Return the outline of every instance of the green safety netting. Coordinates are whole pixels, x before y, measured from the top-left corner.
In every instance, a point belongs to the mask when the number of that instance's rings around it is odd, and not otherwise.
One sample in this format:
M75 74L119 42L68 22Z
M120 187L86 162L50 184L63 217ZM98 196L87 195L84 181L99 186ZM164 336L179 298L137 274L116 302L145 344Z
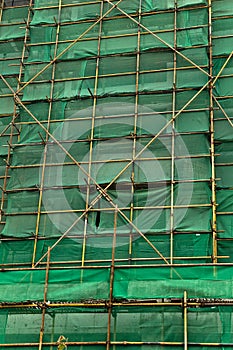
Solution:
M173 0L158 0L160 1L152 0L145 0L142 5L143 12L144 11L161 10L172 9L174 8L174 4ZM178 8L186 7L194 5L207 5L207 0L180 0L179 5L178 3ZM126 11L128 11L132 10L136 11L139 3L139 0L133 0L130 4L126 2L123 1L120 7ZM53 6L58 6L58 0L51 0L47 2L44 1L46 0L39 0L35 1L35 8L39 9L48 5ZM68 4L77 4L77 0L65 0L63 5ZM88 0L83 0L79 2L86 6L88 5L84 3L86 2L91 2ZM114 0L111 2L115 5L118 1ZM108 5L107 6L111 8L111 7L112 6ZM101 1L96 1L97 3ZM218 7L221 9L221 6Z
M90 151L89 140L92 128L93 104L91 98L94 92L96 68L96 58L100 26L97 24L57 62L55 72L56 81L53 87L53 106L50 112L47 100L51 93L52 66L48 68L24 89L23 99L30 102L27 107L59 141L78 140L82 141L65 145L66 149L79 161L86 161ZM138 89L141 94L138 98L140 108L137 123L137 133L143 137L136 144L137 153L152 139L144 136L149 133L155 134L171 118L174 57L167 45L161 42L159 38L173 45L174 41L174 18L172 12L162 12L175 6L172 1L144 1L142 5L141 23L155 32L155 37L142 28L141 32ZM198 134L182 135L180 142L178 135L175 141L175 167L174 176L176 180L193 181L203 181L191 184L193 193L190 199L185 184L174 187L176 205L200 204L198 208L176 208L174 215L174 224L177 231L209 231L211 223L211 205L209 179L211 175L209 152L209 140L205 133L209 131L209 115L206 107L209 103L208 91L203 91L177 118L174 123L177 132L193 132ZM136 75L135 69L137 58L136 51L138 26L128 18L121 17L121 12L114 8L102 25L97 93L98 97L97 102L96 116L106 116L133 113L134 96L108 96L126 93L135 93ZM4 235L13 237L33 235L35 231L36 213L38 205L44 149L43 141L46 137L46 133L21 106L19 116L16 120L21 135L13 140L16 146L13 153L11 177L7 185L8 190L17 190L8 196L8 204L6 209L7 223L3 231ZM207 71L208 63L208 53L205 47L208 43L208 14L206 1L183 1L178 3L177 25L179 29L177 33L177 44L182 53ZM85 182L76 165L69 164L69 157L64 158L59 147L51 144L46 151L45 185L48 189L43 197L49 203L56 197L56 210L62 210L62 202L64 195L73 210L84 210L85 200L78 190L48 190L52 186L75 186L78 176L80 185L85 186ZM54 24L58 14L58 2L50 2L51 8L43 10L43 2L36 3L30 28L30 37L31 43L24 78L26 82L44 68L54 54L56 31ZM100 2L92 3L83 2L75 6L65 6L61 11L58 53L69 45L62 41L75 39L91 25L91 19L98 18L100 11ZM169 181L171 177L171 159L160 159L161 172L155 174L151 161L146 159L152 157L169 157L171 153L170 127L163 134L168 134L167 138L154 141L142 155L145 159L135 162L135 182ZM109 156L106 144L100 140L93 143L93 161L104 160L100 165L93 164L91 173L98 183L108 183L127 163L118 159L125 157L128 148L133 149L132 141L111 141L111 145L117 149L117 155L111 155L112 162L104 164ZM96 120L93 134L95 138L110 138L129 137L134 131L134 118L126 115L106 124L104 120ZM178 54L176 83L178 89L198 89L207 82L207 76ZM17 38L24 29L19 18L27 17L27 7L3 10L2 22ZM9 59L3 68L6 75L10 72L11 61L16 73L21 41L11 42L3 42L6 38L11 39L11 34L3 30L2 43L6 58L9 54ZM231 19L221 18L222 2L214 2L213 7L213 30L216 36L223 36L229 33L231 26ZM215 110L216 124L215 138L220 141L231 141L231 128L219 109ZM230 93L231 78L225 75L231 74L231 61L224 70L215 87L217 95L224 96ZM221 165L222 150L216 172L218 179L217 186L223 189L231 187L231 168ZM41 226L43 236L60 235L60 230L53 227L53 220L42 213ZM152 232L161 232L169 230L168 218L170 214L169 207L152 228ZM178 110L195 95L196 91L182 91L177 93L176 102ZM154 191L160 192L161 189L143 193L149 198L149 202L135 195L133 202L140 207L140 203L156 204ZM120 7L129 14L135 15L139 5L139 0L128 3L123 1ZM158 202L164 197L167 206L170 200L170 184L161 190L162 197L155 194ZM105 213L100 222L100 230L109 229L108 221L113 215ZM214 73L218 74L226 58L214 58ZM131 166L118 178L117 182L130 181ZM135 211L135 219L140 228L150 232L149 226L138 222L140 215ZM229 99L221 102L226 111L230 113L232 107ZM9 113L9 101L13 98L3 97L2 111L4 111L4 100ZM8 87L2 83L2 94L9 93ZM8 82L16 89L16 81L8 77ZM163 47L167 50L159 52L146 51ZM153 111L167 113L162 116L152 115ZM193 215L198 215L200 220L191 223ZM7 145L7 135L2 138L2 144ZM108 56L116 53L127 54L117 57ZM111 5L105 4L103 11L108 11ZM149 217L153 211L147 210L145 218ZM148 109L150 115L145 115L144 107ZM52 121L48 127L48 112ZM22 221L21 228L17 227L18 220ZM64 167L59 165L61 161L67 163ZM78 120L66 122L67 118ZM97 214L93 213L93 224ZM191 159L182 158L191 155ZM227 197L224 191L222 198ZM60 174L55 179L54 174Z
M141 268L133 267L126 269L116 267L114 277L114 287L113 294L115 298L137 299L148 298L183 298L184 284L189 298L232 298L232 276L230 267L223 267L219 268L208 266L202 267L193 267L190 272L190 267L177 267L173 268L165 267L158 267L154 268L148 267ZM51 270L48 291L48 300L53 301L76 301L96 299L107 299L109 296L109 286L110 270L105 268L92 270L87 268L83 272L81 269ZM10 301L14 302L43 300L45 271L35 270L31 271L13 271L4 273L0 282L3 287L0 293L1 297L1 301Z
M4 82L0 82L0 186L7 189L2 209L0 252L0 264L3 268L31 266L33 258L37 262L85 211L86 207L99 194L95 181L104 188L122 171L107 192L125 216L115 213L108 201L101 197L90 212L76 223L66 236L51 252L47 301L51 302L108 301L110 293L110 268L112 257L114 219L117 220L113 300L168 298L182 298L186 289L189 298L232 298L232 272L230 266L213 267L204 265L212 262L213 255L210 121L211 101L208 87L197 93L208 81L208 73L212 62L214 76L221 75L214 84L214 121L215 163L217 208L218 262L233 262L232 235L233 230L232 131L232 59L222 68L232 50L232 4L230 0L212 0L212 26L213 62L209 61L209 2L205 0L178 0L176 39L174 33L174 0L144 0L139 14L140 0L123 0L119 7L156 35L141 27L138 41L138 25L115 8L60 57L56 64L48 66L36 79L23 89L20 95L27 109L42 123L42 127L22 106L15 105L12 93ZM26 23L28 16L28 6L3 8L0 31L0 71L14 90L34 77L107 11L113 6L99 1L63 0L59 19L59 0L35 0L29 27ZM148 307L123 306L111 308L111 341L152 342L183 342L183 308L178 306ZM46 310L43 342L54 342L63 334L71 341L107 341L108 310L105 306L93 308L70 307L50 308ZM188 308L188 342L232 343L231 306ZM39 333L41 326L41 308L0 309L0 344L13 344L19 342L24 350L23 343L39 341ZM0 302L13 302L44 301L45 269L36 269L25 271L1 271ZM165 262L146 241L145 236L169 262L171 246L175 264L200 263L205 266L161 267ZM43 129L47 129L92 177L89 193L87 189L88 178ZM7 180L4 184L8 154L8 141L13 145L10 149L10 166ZM161 349L160 345L130 345L133 350L151 347ZM182 349L183 345L172 345L168 349ZM176 55L169 47L175 45L179 51ZM164 130L157 139L153 139L163 126ZM178 113L177 117L165 128L166 123ZM124 345L112 345L113 349L120 350ZM140 157L133 161L133 154L140 153ZM10 126L13 112L15 116L14 124ZM127 218L132 221L136 228L129 225ZM58 349L52 345L43 349ZM107 345L98 345L98 349L104 349ZM190 350L201 346L189 345ZM84 258L85 268L80 268ZM141 151L149 143L149 148Z
M177 131L209 131L209 116L205 106L209 104L209 97L206 92L202 92L190 103L185 112L179 114L179 116L175 121ZM92 99L86 99L54 101L51 113L51 119L56 120L82 118L91 118L93 109ZM108 116L109 112L113 115L129 115L129 108L132 113L135 100L135 96L104 96L97 99L96 117ZM172 107L172 93L166 93L161 92L160 94L149 94L139 96L139 109L141 113L152 112L167 112L169 120L171 115ZM35 102L27 105L27 109L40 121L47 121L49 105L47 101L33 101ZM184 92L177 93L177 111L190 101L195 96L195 92L191 91L186 91ZM22 108L20 108L20 120L35 123L32 117ZM112 108L109 110L110 105L116 106L118 108ZM185 118L189 120L188 127ZM217 115L223 116L219 111ZM157 118L155 116L150 118ZM226 105L222 102L223 106Z
M109 269L99 269L95 271L88 270L84 273L80 270L73 270L75 271L68 270L61 273L61 271L51 271L51 280L53 280L53 287L51 284L49 299L60 300L61 292L61 287L64 292L64 301L70 299L84 300L88 298L91 290L94 298L103 299L107 299L109 292L108 288L109 280ZM0 279L3 286L1 296L1 301L6 301L10 299L15 302L18 302L24 300L43 300L45 271L33 271L25 273L21 271L17 272L7 273L4 278ZM66 282L63 278L63 284L61 284L61 274L66 277ZM9 299L10 289L13 294ZM13 284L15 284L14 293L12 289ZM73 293L73 297L71 297Z
M101 44L100 49L101 55L106 55L120 53L127 53L134 52L137 45L137 39L136 30L132 33L128 33L123 30L119 32L118 36L114 37L111 36L111 30L106 29L106 35L101 40ZM97 55L98 49L98 33L96 33L88 40L83 39L74 44L68 51L60 56L62 60L79 59L86 58ZM151 49L166 48L169 47L160 40L167 42L169 45L173 45L173 31L160 33L156 34L161 40L153 36L145 30L142 34L140 47L142 52ZM192 30L184 30L180 31L177 39L180 48L183 49L196 45L203 45L207 44L205 39L208 35L206 28L199 30L194 29ZM33 50L27 62L31 62L40 61L42 57L44 62L50 61L50 57L54 54L54 44L47 45L49 44L43 43L33 46ZM71 44L61 42L58 46L58 55ZM146 26L150 26L150 23L142 24ZM156 20L152 16L151 21ZM125 22L119 25L127 25ZM86 29L84 27L80 34ZM130 19L127 19L128 23L130 23ZM31 32L33 34L36 30Z
M19 25L21 24L17 25L11 24L12 25L2 26L1 25L0 36L0 40L6 40L13 39L24 38L25 34L25 28L21 27L23 26L23 24Z
M65 147L79 161L86 161L90 151L89 138L92 126L91 121L93 107L89 95L94 92L95 59L83 60L86 56L70 56L76 47L80 55L83 48L88 51L88 56L96 55L98 40L99 25L96 25L87 35L64 55L61 60L79 58L79 60L59 61L56 66L55 78L62 81L54 82L53 95L54 100L51 115L52 122L49 127L49 131L62 141L75 140L78 131L78 139L83 141ZM41 143L47 135L35 121L30 124L20 124L32 120L31 116L21 107L18 122L21 132L18 142L24 146L14 148L12 176L8 184L8 190L21 190L8 195L7 222L3 234L7 236L31 236L35 230L36 214L39 198L38 187L40 186L44 149L43 143L39 146L33 143ZM200 204L204 207L184 209L180 208L175 209L174 220L176 231L209 231L211 222L210 189L207 180L211 176L210 161L208 156L209 142L205 134L196 134L177 137L175 141L175 155L182 158L175 160L175 179L190 181L201 179L203 183L192 185L195 193L189 198L190 189L184 184L174 186L176 205ZM114 9L111 15L118 16L110 20L103 21L102 33L114 38L102 38L100 48L101 57L99 63L98 97L96 115L108 114L108 103L118 103L109 113L119 114L119 103L133 104L136 100L131 97L109 97L104 95L124 93L135 93L135 75L136 55L113 57L107 56L124 50L124 40L126 40L126 53L134 50L137 40L137 25L128 18L121 18L119 10ZM75 165L69 165L69 157L64 158L58 146L52 145L48 147L45 174L45 186L49 187L44 195L45 209L56 198L55 210L62 210L62 201L65 197L73 210L85 210L85 199L83 194L71 189L63 190L49 190L50 186L74 186L81 173ZM172 89L173 73L173 54L168 51L156 53L143 53L147 49L165 46L162 42L142 29L140 48L142 52L140 60L139 92L154 92ZM194 7L190 12L189 6L206 5L206 2L186 1L178 4L180 8L187 6L187 10L178 12L177 22L180 29L177 35L177 43L180 48L186 48L181 52L199 65L208 65L207 48L194 46L207 44L207 34L208 14L205 8ZM44 10L36 10L30 28L31 44L28 63L38 59L34 56L38 49L40 63L25 66L25 81L29 80L46 65L53 53L56 31L54 26L38 26L42 23L52 24L58 12L58 8L50 8L48 16L44 16ZM79 6L65 7L67 11L62 11L59 39L62 41L86 30L90 24L86 19L95 18L100 9L100 2ZM177 132L204 132L209 130L208 112L206 110L208 95L204 90L174 122ZM49 103L45 101L38 103L38 99L46 100L51 92L51 83L52 67L49 67L36 79L37 83L30 84L24 91L24 100L36 101L26 106L48 128ZM172 13L159 12L151 14L146 12L173 8L172 2L162 3L147 1L142 6L143 13L141 23L152 30L158 31L158 35L172 45L174 19ZM95 121L94 138L130 136L133 131L134 119L127 116L118 119L115 124L110 120L104 123L100 120ZM145 160L136 161L135 181L139 183L160 180L170 181L171 160L160 160L161 173L156 174L149 161ZM207 77L196 68L188 69L190 63L178 55L177 88L195 88L203 86L207 81ZM172 110L172 93L139 96L139 105L156 111ZM128 163L113 160L110 164L92 165L92 174L98 183L107 183ZM161 116L147 116L142 114L138 116L137 132L143 135L149 131L155 134L171 117L171 113L164 114L164 120L160 122ZM147 152L143 152L142 156L149 159L151 155L169 157L171 153L171 141L169 137L152 143ZM168 218L170 210L166 209L155 225L141 225L139 212L134 214L140 229L162 232L169 230ZM39 231L46 236L60 235L60 230L52 227L51 217L43 213ZM101 152L101 159L105 160L110 156L104 142L94 142L93 160L98 160ZM117 144L118 159L125 156L126 149L133 146L132 142L112 142L112 153ZM177 109L182 107L196 92L177 92ZM170 196L170 186L166 186L165 190L161 189L161 198L156 194L157 202L165 197L165 204L169 206ZM123 2L121 8L129 13L134 13L138 6L138 1L129 3ZM108 221L113 215L105 213L101 218L99 230L109 230ZM156 201L148 202L148 192L144 191L145 199L134 197L134 205L145 203L149 206L156 205ZM130 181L131 166L119 177L118 182ZM139 151L152 139L143 137L136 145L136 150ZM224 63L224 59L216 61L216 75ZM25 223L25 214L28 220L22 229L17 226L18 219ZM216 33L223 27L216 19L214 29ZM191 223L193 215L200 215L201 221ZM62 51L68 44L59 43L58 50ZM87 100L68 101L77 96ZM218 184L227 182L222 174ZM65 123L65 118L78 119L72 122ZM153 211L147 210L145 219L149 218ZM68 164L64 166L55 165L61 161ZM84 186L86 182L80 177L80 184ZM116 38L123 33L129 37ZM79 18L80 23L69 23ZM193 159L182 159L193 154ZM130 113L131 105L124 108ZM65 212L62 219L70 217ZM198 28L190 29L190 23ZM216 171L221 172L224 167L219 167ZM119 76L107 76L109 74L119 74ZM93 224L97 214L93 213ZM217 82L222 89L221 79ZM13 9L9 9L9 19ZM134 39L134 47L129 43ZM35 4L36 8L44 4ZM7 23L7 11L4 18ZM55 179L55 173L61 174ZM107 203L101 203L103 209ZM77 78L69 81L68 77ZM90 52L92 45L95 50ZM156 195L152 192L151 198ZM106 5L104 11L110 6ZM197 26L205 24L202 28ZM64 125L59 121L63 119Z
M165 308L157 307L149 308L145 307L139 308L134 307L129 309L126 315L121 307L114 308L111 318L111 340L120 341L136 341L152 342L161 341L170 341L183 342L183 334L180 329L183 323L181 309L176 306L168 306ZM105 309L97 315L94 308L88 312L78 308L71 309L70 312L65 313L63 308L57 309L51 308L50 312L46 314L45 321L45 341L56 341L63 332L71 342L78 341L106 341L107 313ZM194 342L197 336L203 343L205 338L207 342L231 342L232 338L231 331L230 319L232 308L219 306L214 308L196 309L189 309L190 326L190 342ZM1 334L2 341L7 340L11 342L17 337L21 344L26 337L27 342L32 342L37 335L37 329L40 325L40 315L36 312L32 313L28 312L23 317L18 313L7 312L3 311L0 316L2 328L5 332L5 336ZM30 323L30 333L28 329L28 323ZM200 332L200 324L202 327L202 332ZM135 345L134 349L140 348ZM123 348L118 345L117 348ZM153 345L156 349L159 347ZM99 348L103 348L99 344Z

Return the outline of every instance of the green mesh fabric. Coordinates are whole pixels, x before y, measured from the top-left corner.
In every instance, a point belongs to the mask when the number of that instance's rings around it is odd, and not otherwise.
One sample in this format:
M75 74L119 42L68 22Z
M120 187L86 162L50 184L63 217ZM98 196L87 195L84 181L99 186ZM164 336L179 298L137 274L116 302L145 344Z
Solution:
M4 76L0 81L0 188L1 192L0 251L0 346L12 349L60 349L57 342L61 335L65 336L68 348L120 350L128 346L131 350L153 349L184 349L185 311L188 310L188 349L227 349L233 347L232 331L233 195L232 73L233 15L232 0L123 0L116 7L117 1L37 0L32 4L14 1L4 3L0 13L0 73ZM216 194L216 220L217 252L215 248L215 201ZM185 290L188 296L187 309L183 299ZM213 92L209 80L213 69ZM107 185L107 196L100 195ZM51 246L50 258L47 263L48 250ZM221 264L213 266L214 258Z

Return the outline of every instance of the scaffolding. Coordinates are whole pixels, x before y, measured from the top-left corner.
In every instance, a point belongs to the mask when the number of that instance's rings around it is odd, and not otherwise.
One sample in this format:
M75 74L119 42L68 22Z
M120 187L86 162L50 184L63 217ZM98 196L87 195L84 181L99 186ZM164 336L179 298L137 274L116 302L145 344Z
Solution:
M233 96L231 86L233 79L233 0L0 0L0 186L1 192L0 253L0 348L38 349L57 349L63 336L64 348L109 350L132 349L223 349L233 347L232 311L233 307L232 272L233 261L232 234L233 201L232 156Z

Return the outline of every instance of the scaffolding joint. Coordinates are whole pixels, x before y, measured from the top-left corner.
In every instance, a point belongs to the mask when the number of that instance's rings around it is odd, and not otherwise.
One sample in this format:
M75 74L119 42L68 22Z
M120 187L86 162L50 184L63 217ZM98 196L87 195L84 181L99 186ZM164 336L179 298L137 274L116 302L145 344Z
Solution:
M38 133L41 139L44 146L46 145L46 142L43 137L41 133L39 131Z

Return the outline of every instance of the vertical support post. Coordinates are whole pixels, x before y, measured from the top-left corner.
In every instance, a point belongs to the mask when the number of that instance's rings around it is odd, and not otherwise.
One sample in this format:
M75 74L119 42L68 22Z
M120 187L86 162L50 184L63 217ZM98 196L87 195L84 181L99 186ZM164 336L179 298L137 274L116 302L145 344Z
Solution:
M173 83L172 106L172 122L171 127L172 125L171 147L171 200L170 205L171 203L170 222L170 264L173 264L174 246L174 192L175 176L174 171L175 173L175 119L174 119L176 112L176 91L177 69L177 55L176 51L174 51L173 58L173 65L174 63L173 72ZM174 0L174 47L177 51L177 0Z
M103 20L101 19L99 24L98 43L98 47L96 63L95 78L94 88L93 95L92 121L91 125L90 146L89 158L88 163L88 174L89 174L87 182L87 188L86 201L85 210L88 210L89 204L90 195L91 175L91 171L93 152L93 140L94 136L95 118L96 115L97 97L98 82L99 76L100 52L101 43L102 29L102 24ZM83 239L81 265L84 266L85 262L86 242L87 238L86 237L87 233L88 213L86 213L85 218L85 223L84 228ZM103 15L104 5L103 0L100 5L100 19ZM82 276L81 274L81 278L82 280Z
M5 194L7 179L8 174L9 170L9 165L10 155L11 149L10 148L12 136L12 131L14 128L12 129L13 126L11 125L10 131L11 130L9 142L8 146L8 150L6 167L4 175L3 186L3 190L1 196L0 216L0 222L4 221L3 220L3 212L4 206ZM0 11L0 23L2 20L2 18L4 6L4 0L1 0ZM15 110L16 110L14 105L14 114L12 120L14 120Z
M41 175L41 182L39 190L39 194L38 209L36 224L35 237L33 252L32 261L32 265L34 268L35 263L37 246L39 233L39 228L41 216L42 199L44 186L45 174L47 156L48 148L48 144L49 136L47 132L46 134L46 138L45 142L44 151L43 161ZM53 97L54 87L55 83L54 83L56 67L56 62L53 62L52 68L51 85L49 101L49 106L47 124L47 129L49 132L50 126L51 118L53 103ZM62 0L59 0L58 13L58 18L56 23L57 27L56 32L56 38L54 50L54 58L57 56L60 27L61 12L62 6Z
M2 20L2 16L4 5L4 0L1 0L0 3L0 23Z
M113 328L114 335L114 339L113 339L115 343L117 339L116 335L117 333L117 313L114 318L114 327L113 325L114 329ZM113 350L116 350L116 344L113 345Z
M39 348L37 349L41 350L42 349L44 332L45 321L46 307L47 296L48 288L49 273L50 261L50 246L48 249L47 257L46 274L45 278L44 295L43 306L42 313L42 317L40 333L39 338Z
M213 54L212 49L213 51L212 38L212 0L208 0L208 24L209 46L209 73L211 78L212 78L209 84L209 90L210 108L209 112L210 116L210 140L211 146L210 144L211 167L211 182L212 200L211 198L212 204L212 238L213 242L212 255L212 262L217 264L217 229L216 212L217 208L216 199L216 185L215 162L215 147L214 143L215 139L214 132L214 113L213 82Z
M3 189L1 197L0 212L0 221L2 221L2 215L4 207L5 195L6 188L7 186L7 182L10 166L9 167L11 155L11 148L13 141L14 133L16 128L14 123L17 116L17 105L15 101L12 119L10 126L10 135L8 145L8 151L7 155L5 172L4 176L3 185ZM23 43L22 53L20 63L19 74L17 80L18 80L17 89L17 91L20 87L22 75L23 73L25 56L27 40L28 38L29 29L29 25L31 17L31 8L34 0L30 0L28 7L28 11L27 16L25 32ZM2 0L1 3L0 21L1 23L4 4L4 0ZM17 130L18 134L18 138L19 136L19 130Z
M136 155L137 131L138 117L139 109L138 111L139 97L139 86L140 64L140 54L141 32L141 28L139 24L138 26L137 47L136 63L135 92L135 98L134 119L133 144L132 157L133 160ZM133 221L134 207L134 192L135 170L135 164L133 161L132 165L131 182L132 182L131 189L131 193L130 214L130 219L131 223ZM133 240L132 227L130 228L129 247L129 260L131 263L132 253L132 244ZM140 0L139 4L138 15L138 22L141 23L141 14L142 0Z
M56 313L52 314L52 327L50 340L52 344L54 342L54 338L55 324L55 314ZM51 344L50 346L50 350L53 350L53 346Z
M117 219L118 209L116 206L114 213L114 230L113 234L112 251L111 267L110 274L110 283L109 294L108 313L108 318L107 335L106 350L110 350L111 334L111 317L112 313L113 293L114 274L115 266L115 252L116 244L117 224Z
M188 350L188 319L187 312L188 314L187 305L187 293L188 292L184 291L183 309L184 318L183 316L184 322L184 350Z

